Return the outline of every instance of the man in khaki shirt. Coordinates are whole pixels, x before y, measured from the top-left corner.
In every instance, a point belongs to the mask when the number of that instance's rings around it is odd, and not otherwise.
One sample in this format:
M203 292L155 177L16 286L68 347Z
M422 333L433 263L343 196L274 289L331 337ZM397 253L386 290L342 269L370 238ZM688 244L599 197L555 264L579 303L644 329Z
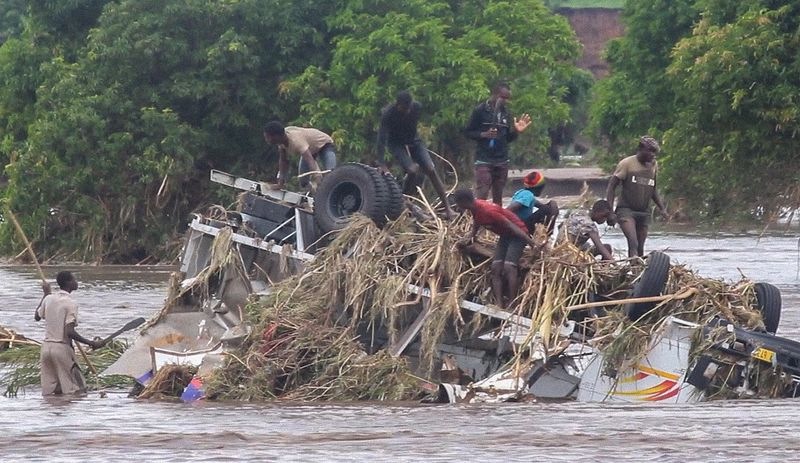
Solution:
M50 288L48 284L43 285L43 289L46 295L37 310L34 317L36 321L45 320L45 338L42 344L40 359L42 392L44 396L59 394L71 395L85 393L86 389L85 380L76 362L72 341L81 342L95 349L104 346L103 341L94 341L84 338L75 331L77 324L77 305L71 297L70 293L78 288L77 281L71 272L63 271L57 275L57 282L60 289L55 293L50 294Z
M663 217L667 217L666 210L656 188L657 168L656 155L661 148L655 138L644 136L640 138L636 154L625 158L619 162L614 173L610 179L607 190L607 202L613 206L617 186L622 185L621 191L615 212L616 217L627 240L629 257L644 256L644 244L648 234L650 218L650 200L655 203Z
M298 174L301 186L305 187L309 184L309 180L305 174L312 172L318 172L335 168L336 164L335 146L331 137L323 132L316 129L291 126L284 127L279 121L272 121L265 125L263 132L264 138L267 143L278 146L279 154L279 172L277 182L277 188L284 189L288 173L288 155L299 157ZM321 174L315 173L310 175L316 184L320 181Z

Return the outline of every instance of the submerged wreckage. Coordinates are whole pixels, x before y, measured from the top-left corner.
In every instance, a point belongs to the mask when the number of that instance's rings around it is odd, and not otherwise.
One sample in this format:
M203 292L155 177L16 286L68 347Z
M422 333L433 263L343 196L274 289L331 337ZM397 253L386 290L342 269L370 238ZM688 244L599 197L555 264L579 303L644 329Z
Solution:
M181 366L185 382L195 375L183 395L255 400L279 397L299 400L414 399L426 394L429 401L460 402L537 399L673 403L747 397L794 397L800 394L800 343L776 336L781 310L781 295L773 285L743 281L734 285L698 277L683 266L671 265L668 255L655 251L646 258L613 263L598 262L568 243L555 243L540 254L524 256L521 290L512 312L484 304L488 291L488 260L493 244L487 236L462 255L453 245L469 226L463 218L451 224L439 220L423 199L419 207L430 210L429 221L416 220L404 209L404 199L394 179L362 164L346 164L327 174L314 197L270 189L269 185L212 170L212 181L240 190L237 212L216 208L193 218L188 228L179 271L174 274L164 309L146 325L132 345L104 374L131 376L144 385Z

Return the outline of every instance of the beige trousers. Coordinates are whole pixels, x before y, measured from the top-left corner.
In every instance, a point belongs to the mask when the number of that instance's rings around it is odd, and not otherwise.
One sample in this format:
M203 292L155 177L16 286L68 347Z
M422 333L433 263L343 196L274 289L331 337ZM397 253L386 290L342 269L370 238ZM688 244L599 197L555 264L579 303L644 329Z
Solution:
M42 345L40 361L41 365L41 378L42 394L45 396L59 394L70 395L86 393L86 384L75 358L74 350L70 344L45 341Z

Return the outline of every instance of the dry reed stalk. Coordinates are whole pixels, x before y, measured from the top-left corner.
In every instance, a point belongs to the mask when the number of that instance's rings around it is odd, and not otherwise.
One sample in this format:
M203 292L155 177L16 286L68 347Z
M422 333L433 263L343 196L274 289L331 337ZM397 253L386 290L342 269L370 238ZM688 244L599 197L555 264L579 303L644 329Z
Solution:
M174 399L180 397L186 387L190 382L196 371L196 367L170 364L160 367L155 375L147 384L137 397L139 399L155 399L159 400L170 399Z

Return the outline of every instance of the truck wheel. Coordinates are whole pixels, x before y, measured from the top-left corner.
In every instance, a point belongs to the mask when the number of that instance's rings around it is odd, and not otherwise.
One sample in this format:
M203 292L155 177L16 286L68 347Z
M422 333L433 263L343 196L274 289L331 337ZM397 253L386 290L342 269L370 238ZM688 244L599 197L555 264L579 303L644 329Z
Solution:
M390 220L396 220L402 213L405 207L404 202L404 198L402 190L396 178L388 173L383 174L383 178L386 183L389 194L389 198L386 211L386 217Z
M339 166L324 176L314 196L314 215L318 225L323 233L344 229L354 213L360 213L372 219L377 225L382 226L386 221L386 212L388 208L389 196L388 185L377 170L369 166L357 163L350 163Z
M766 283L756 283L754 287L758 307L762 315L766 331L773 334L777 331L781 317L782 305L782 300L780 290L772 284Z
M634 288L632 298L660 296L666 284L669 273L670 265L670 259L668 255L658 251L654 251L648 255L646 267ZM625 308L626 312L631 320L637 320L655 307L658 303L650 302L648 303L639 303L627 304Z

